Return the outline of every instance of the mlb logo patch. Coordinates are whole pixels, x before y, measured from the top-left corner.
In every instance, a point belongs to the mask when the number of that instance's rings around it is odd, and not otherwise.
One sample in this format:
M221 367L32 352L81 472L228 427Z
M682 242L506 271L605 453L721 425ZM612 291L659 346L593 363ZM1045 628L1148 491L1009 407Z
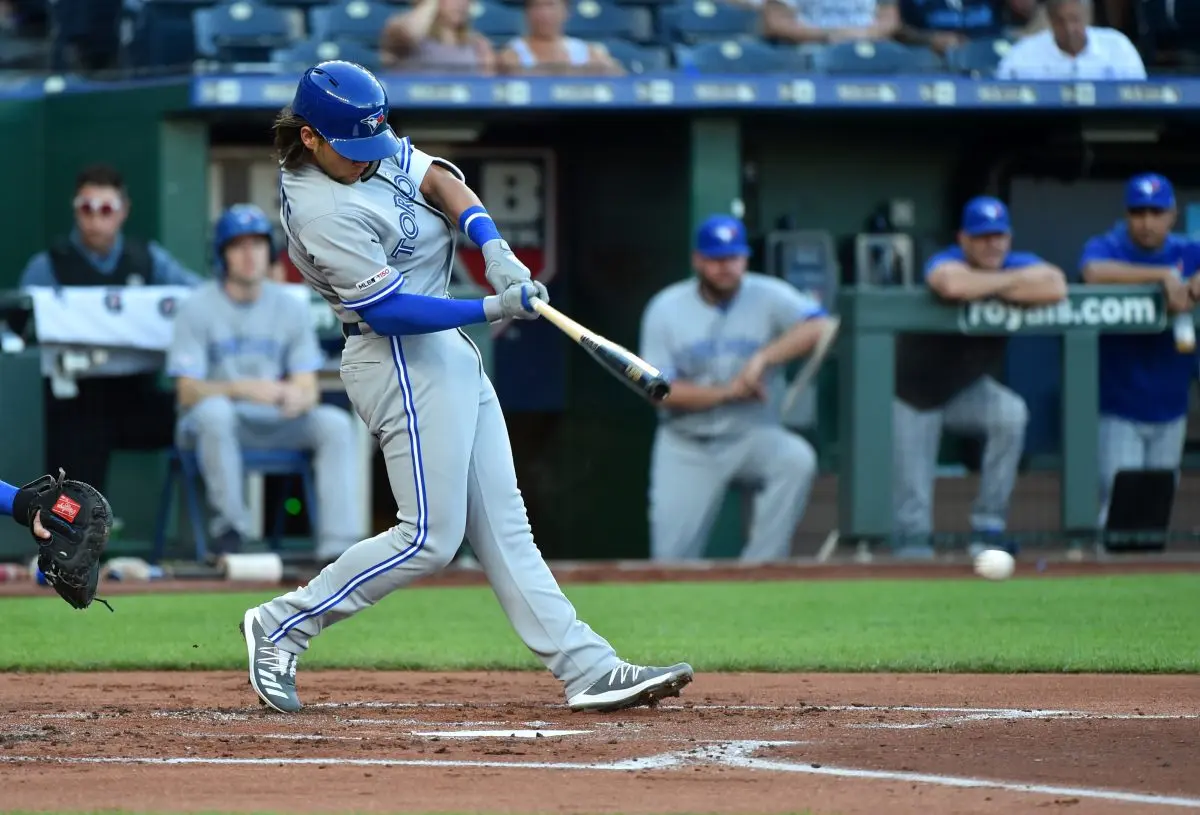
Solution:
M65 520L69 523L73 523L77 515L81 509L81 505L65 495L60 495L52 509L53 514L57 515Z

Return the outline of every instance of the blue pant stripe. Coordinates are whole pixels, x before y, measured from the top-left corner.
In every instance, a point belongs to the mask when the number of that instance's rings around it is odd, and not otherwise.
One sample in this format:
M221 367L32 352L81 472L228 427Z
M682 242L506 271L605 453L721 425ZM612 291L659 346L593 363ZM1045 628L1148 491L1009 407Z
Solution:
M411 383L399 339L392 337L391 342L393 360L402 397L409 423L408 432L417 502L416 530L412 544L392 557L357 574L333 595L311 609L298 612L282 622L268 638L273 642L277 642L293 628L305 620L329 611L365 582L405 562L417 554L424 547L428 532L428 516L423 467L422 451Z

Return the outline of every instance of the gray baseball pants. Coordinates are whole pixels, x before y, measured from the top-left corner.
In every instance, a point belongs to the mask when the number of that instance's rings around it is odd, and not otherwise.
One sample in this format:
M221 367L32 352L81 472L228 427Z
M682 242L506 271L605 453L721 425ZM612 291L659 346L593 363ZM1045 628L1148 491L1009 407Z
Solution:
M292 418L284 417L276 406L247 402L235 402L221 395L203 399L180 417L177 427L177 446L196 451L212 516L209 533L215 537L232 528L246 537L251 525L247 506L241 448L314 450L315 489L317 496L317 553L335 555L347 548L363 534L345 508L354 506L361 489L354 457L356 446L350 414L334 405L317 405L305 414Z
M897 398L893 402L894 531L900 537L919 537L932 533L933 495L938 453L943 428L966 435L984 436L985 442L979 491L971 511L970 521L973 529L983 531L1003 531L1006 525L1008 509L1022 452L1028 420L1028 409L1020 396L991 377L983 377L938 409L918 411Z

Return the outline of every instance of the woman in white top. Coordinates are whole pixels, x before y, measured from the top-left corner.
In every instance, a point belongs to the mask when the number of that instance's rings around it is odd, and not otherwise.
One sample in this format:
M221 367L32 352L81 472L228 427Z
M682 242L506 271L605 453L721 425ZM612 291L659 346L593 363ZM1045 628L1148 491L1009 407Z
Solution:
M566 0L525 0L526 36L512 39L499 55L498 62L501 72L512 74L596 74L619 75L625 71L602 45L563 35L568 10Z

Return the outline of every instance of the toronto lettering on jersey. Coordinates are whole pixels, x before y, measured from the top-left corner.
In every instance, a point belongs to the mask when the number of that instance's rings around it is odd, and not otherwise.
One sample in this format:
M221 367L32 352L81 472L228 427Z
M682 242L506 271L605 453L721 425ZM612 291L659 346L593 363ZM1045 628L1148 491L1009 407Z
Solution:
M1098 328L1110 331L1123 329L1135 333L1146 333L1167 328L1167 315L1162 296L1149 294L1122 294L1102 295L1071 292L1064 301L1052 305L1025 307L994 300L966 303L960 309L958 322L962 333L1036 333L1041 329L1075 326L1087 329Z
M394 204L400 211L399 221L401 237L390 253L390 257L395 259L403 255L407 256L412 254L415 248L415 241L419 232L416 219L414 198L416 194L416 187L406 174L398 174L393 177L393 183L400 193L394 196Z

